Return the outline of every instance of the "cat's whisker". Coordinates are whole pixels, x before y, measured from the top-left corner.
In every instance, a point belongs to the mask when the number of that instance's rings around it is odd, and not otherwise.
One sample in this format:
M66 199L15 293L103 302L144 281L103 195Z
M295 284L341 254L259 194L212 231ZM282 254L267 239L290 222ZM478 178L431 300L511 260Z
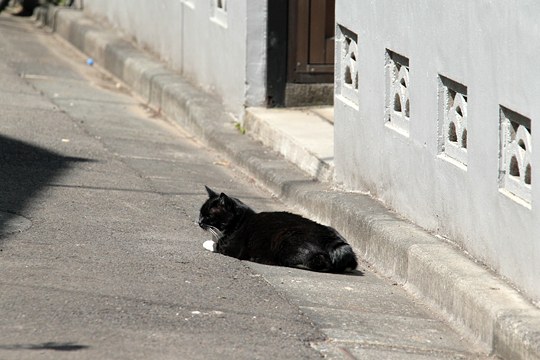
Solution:
M218 229L212 226L211 225L208 229L216 239L217 240L219 240L223 236L222 232Z

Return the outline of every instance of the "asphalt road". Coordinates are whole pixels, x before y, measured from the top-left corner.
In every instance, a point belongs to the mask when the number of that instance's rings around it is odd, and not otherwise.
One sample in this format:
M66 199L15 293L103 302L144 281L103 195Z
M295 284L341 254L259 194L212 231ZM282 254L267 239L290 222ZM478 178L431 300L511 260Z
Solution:
M279 292L244 263L205 251L201 244L208 236L194 224L198 210L206 196L204 184L230 191L263 205L268 195L248 183L248 179L229 168L227 162L151 112L109 78L85 64L85 59L47 34L36 32L29 25L3 15L0 19L0 211L18 214L31 221L31 227L25 231L5 234L0 239L0 276L0 359L30 358L147 359L274 358L318 358L318 353L309 346L309 341L320 336L308 319ZM16 230L17 219L6 215L0 228Z
M206 197L205 185L238 197L259 210L284 210L284 206L226 159L146 107L121 84L95 67L86 65L86 58L43 30L37 29L30 22L0 15L0 265L0 359L319 359L324 354L332 358L410 358L427 359L484 357L481 352L390 280L381 278L364 263L354 276L321 274L298 270L255 265L205 251L201 244L210 237L195 225L199 208Z

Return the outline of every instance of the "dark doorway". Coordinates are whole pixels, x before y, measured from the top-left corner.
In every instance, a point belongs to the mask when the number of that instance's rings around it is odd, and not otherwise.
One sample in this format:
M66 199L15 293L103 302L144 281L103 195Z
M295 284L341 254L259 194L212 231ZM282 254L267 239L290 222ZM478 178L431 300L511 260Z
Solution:
M335 0L270 0L268 4L268 36L267 105L270 107L304 103L309 104L331 103L333 96L334 58L335 10Z
M303 83L333 83L334 63L334 41L335 29L334 25L335 11L335 0L292 0L289 6L289 26L291 30L289 34L289 55L288 78L290 82Z

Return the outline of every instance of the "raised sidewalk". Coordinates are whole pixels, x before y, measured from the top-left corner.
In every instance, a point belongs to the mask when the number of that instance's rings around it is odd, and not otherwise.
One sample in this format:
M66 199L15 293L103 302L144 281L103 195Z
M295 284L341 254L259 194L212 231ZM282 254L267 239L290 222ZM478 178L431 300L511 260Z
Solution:
M282 144L274 148L287 155L287 160L266 149L250 136L242 136L219 101L194 86L160 62L113 32L102 28L79 12L50 8L43 18L56 33L93 58L95 62L127 84L152 106L245 169L283 200L301 207L319 221L330 224L343 234L353 245L359 254L382 273L400 283L444 315L457 327L485 345L495 354L506 359L540 359L540 310L498 277L451 245L402 219L368 196L336 190L328 180L332 175L332 154L327 152L329 144L320 149L310 149L307 144L268 120L267 115L276 118L272 110L250 109L246 118L247 134L256 135L270 145ZM322 144L329 136L323 128L317 136L317 129L313 128L310 137L314 144ZM295 161L305 172L290 162ZM322 121L321 126L332 126Z

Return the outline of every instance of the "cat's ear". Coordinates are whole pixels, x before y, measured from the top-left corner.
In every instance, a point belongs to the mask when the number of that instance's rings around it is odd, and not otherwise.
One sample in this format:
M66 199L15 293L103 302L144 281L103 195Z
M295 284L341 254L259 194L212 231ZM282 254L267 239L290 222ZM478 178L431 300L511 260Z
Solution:
M205 185L205 188L210 198L217 197L218 197L218 194L211 189Z
M224 193L219 194L220 204L226 207L226 208L230 208L234 206L235 202Z

